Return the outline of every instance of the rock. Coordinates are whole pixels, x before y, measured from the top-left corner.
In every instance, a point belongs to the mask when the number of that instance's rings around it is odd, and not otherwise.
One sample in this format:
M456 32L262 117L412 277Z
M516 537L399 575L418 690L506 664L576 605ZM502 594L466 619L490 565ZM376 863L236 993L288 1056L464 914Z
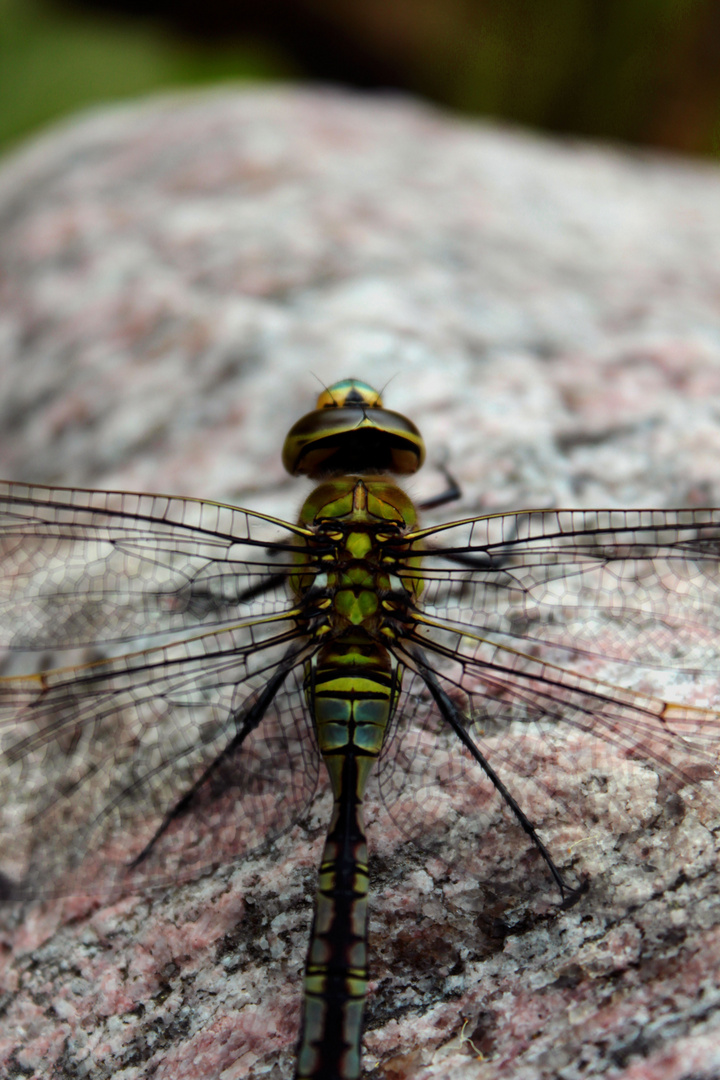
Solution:
M320 385L351 374L385 388L386 405L415 419L429 446L429 465L409 488L421 499L442 489L441 461L462 483L463 501L440 511L446 518L530 506L690 506L720 504L718 398L720 375L720 173L708 165L459 122L411 101L279 88L164 98L76 117L5 161L0 172L0 472L10 479L202 495L293 518L304 486L284 476L278 452L290 423L311 407ZM720 910L714 842L707 823L667 807L653 818L643 771L632 775L618 815L579 836L591 889L571 911L559 912L549 886L544 908L488 909L487 894L398 840L371 808L376 869L371 904L373 979L367 1014L366 1070L379 1077L678 1077L720 1071ZM8 906L3 913L0 1069L7 1077L254 1078L290 1076L300 988L326 804L272 848L193 883L108 904L75 898ZM573 813L570 789L559 804Z

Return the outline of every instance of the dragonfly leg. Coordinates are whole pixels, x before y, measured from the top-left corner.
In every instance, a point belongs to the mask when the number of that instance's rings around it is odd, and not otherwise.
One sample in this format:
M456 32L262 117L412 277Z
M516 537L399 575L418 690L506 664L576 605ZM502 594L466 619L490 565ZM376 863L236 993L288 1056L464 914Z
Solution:
M495 788L512 811L521 827L529 837L545 862L561 894L561 907L565 909L572 906L588 888L588 881L584 881L575 889L566 882L532 823L466 730L465 718L461 711L443 690L434 674L427 665L424 655L420 649L415 649L412 654L420 674L444 718L488 777Z
M422 511L433 509L443 506L460 499L462 495L462 491L459 485L446 466L442 463L438 463L436 467L443 476L447 484L446 489L436 495L431 497L418 505L418 509Z

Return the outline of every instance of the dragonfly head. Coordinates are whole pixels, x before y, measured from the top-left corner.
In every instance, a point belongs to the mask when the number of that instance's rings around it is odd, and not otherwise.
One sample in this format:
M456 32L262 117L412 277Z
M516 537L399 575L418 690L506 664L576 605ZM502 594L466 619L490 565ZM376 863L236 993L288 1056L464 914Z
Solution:
M400 475L408 475L417 471L424 461L425 449L421 435L413 423L400 414L385 409L380 394L367 384L357 379L344 379L323 390L317 401L316 409L302 417L291 429L285 441L282 458L286 470L293 475L305 475L314 478L353 473L375 473L388 472Z

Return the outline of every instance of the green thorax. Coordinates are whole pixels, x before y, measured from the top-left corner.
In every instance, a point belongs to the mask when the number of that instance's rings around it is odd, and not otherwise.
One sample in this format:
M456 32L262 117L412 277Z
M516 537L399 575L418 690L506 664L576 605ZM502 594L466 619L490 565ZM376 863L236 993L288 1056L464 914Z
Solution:
M407 576L407 569L420 567L420 554L411 554L402 537L416 524L416 513L412 502L402 490L385 478L365 479L356 476L327 480L314 490L304 504L298 521L315 533L305 552L297 556L298 562L307 566L310 572L292 576L291 586L300 597L312 586L324 589L327 615L324 633L330 630L336 635L359 629L372 637L389 636L394 596L410 595L416 599L422 586L418 578Z

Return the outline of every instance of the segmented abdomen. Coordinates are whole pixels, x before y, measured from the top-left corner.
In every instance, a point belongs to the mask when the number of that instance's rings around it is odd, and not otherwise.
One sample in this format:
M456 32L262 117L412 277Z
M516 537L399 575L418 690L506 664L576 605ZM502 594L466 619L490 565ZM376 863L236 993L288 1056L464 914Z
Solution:
M334 800L333 815L321 862L312 940L306 967L301 1037L296 1080L356 1080L360 1075L360 1047L367 978L367 904L368 882L367 851L362 813L362 802L369 772L381 749L396 700L399 675L396 663L386 649L370 640L361 630L345 634L321 650L306 672L306 696L315 721L319 747L330 776Z

